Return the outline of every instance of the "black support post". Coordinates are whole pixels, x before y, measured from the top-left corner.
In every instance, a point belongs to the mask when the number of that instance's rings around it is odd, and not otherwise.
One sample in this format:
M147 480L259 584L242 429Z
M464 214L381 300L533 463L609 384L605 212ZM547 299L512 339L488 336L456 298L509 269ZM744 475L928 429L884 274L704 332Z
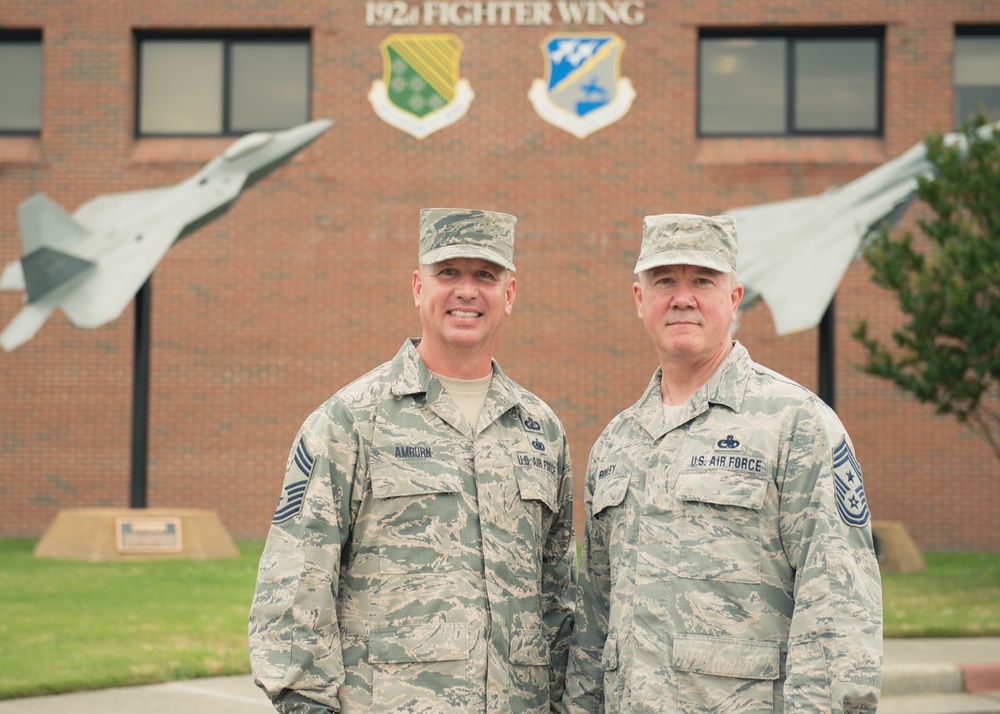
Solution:
M130 508L147 508L147 477L146 473L147 459L149 373L150 333L150 323L152 292L152 277L151 275L136 294L135 313L133 379L132 451L130 501Z
M819 363L818 367L819 377L819 396L831 409L835 408L835 298L833 298L823 315L819 327L819 340L818 351Z

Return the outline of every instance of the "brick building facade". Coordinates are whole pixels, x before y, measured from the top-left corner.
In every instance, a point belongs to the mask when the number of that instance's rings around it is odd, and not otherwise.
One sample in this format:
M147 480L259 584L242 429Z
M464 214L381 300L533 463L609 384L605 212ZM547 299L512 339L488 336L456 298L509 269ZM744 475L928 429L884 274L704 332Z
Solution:
M41 191L70 211L97 195L175 183L193 174L234 140L232 136L137 136L137 37L148 31L295 32L308 39L311 56L310 115L335 119L334 127L290 162L246 193L228 214L175 245L154 272L149 413L148 505L215 509L235 538L263 538L276 503L291 439L306 414L339 388L389 357L419 326L410 291L420 207L465 205L517 214L517 304L503 331L498 358L506 373L548 401L567 425L579 488L591 444L610 417L636 400L657 364L630 297L643 215L670 212L703 213L815 193L857 177L903 152L929 132L951 130L956 26L1000 24L1000 5L972 0L829 0L823 3L609 1L564 19L556 2L399 3L420 25L380 25L374 4L354 0L235 2L83 0L5 0L0 8L0 29L40 31L43 67L41 129L37 135L0 135L0 260L5 265L21 256L16 206ZM134 314L131 310L102 329L78 330L57 312L30 342L0 357L0 536L40 536L60 508L129 505ZM872 286L865 264L856 261L840 285L836 316L836 407L854 440L874 518L902 521L923 549L1000 551L1000 473L991 450L969 430L858 369L862 354L848 333L861 317L883 338L900 320L891 296ZM855 27L879 28L883 38L882 113L878 135L702 136L698 130L698 42L705 28ZM619 70L636 95L623 117L581 138L542 119L527 97L533 82L545 74L541 42L558 32L613 32L623 41ZM464 116L420 140L377 116L368 95L385 70L380 46L392 33L452 34L461 41L460 73L475 94ZM817 329L777 337L765 304L744 313L736 336L757 360L817 391ZM0 322L6 324L21 307L19 293L1 292Z

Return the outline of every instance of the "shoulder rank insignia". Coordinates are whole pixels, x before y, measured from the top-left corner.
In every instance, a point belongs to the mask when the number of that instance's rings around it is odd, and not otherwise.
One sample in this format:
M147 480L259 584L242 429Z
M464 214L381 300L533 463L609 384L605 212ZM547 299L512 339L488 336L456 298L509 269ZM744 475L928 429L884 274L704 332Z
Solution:
M278 523L298 515L301 511L308 481L315 460L309 453L304 440L300 437L294 454L287 470L280 499L271 523Z
M836 499L837 506L841 517L848 525L855 527L863 527L869 522L870 514L863 487L861 470L845 436L833 452L833 459Z

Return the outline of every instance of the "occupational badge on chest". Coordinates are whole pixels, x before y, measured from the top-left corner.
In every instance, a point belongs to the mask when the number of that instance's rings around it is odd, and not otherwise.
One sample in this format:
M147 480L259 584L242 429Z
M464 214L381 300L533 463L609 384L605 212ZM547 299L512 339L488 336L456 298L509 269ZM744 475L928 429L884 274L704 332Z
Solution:
M725 436L717 440L715 448L718 450L727 451L731 451L740 449L743 440L738 436L734 436L733 434L726 434Z

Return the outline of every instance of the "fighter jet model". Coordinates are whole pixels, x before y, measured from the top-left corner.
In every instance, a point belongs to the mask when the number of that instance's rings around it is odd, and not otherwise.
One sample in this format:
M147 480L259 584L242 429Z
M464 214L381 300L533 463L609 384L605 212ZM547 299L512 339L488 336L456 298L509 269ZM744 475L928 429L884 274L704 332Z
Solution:
M101 196L83 204L71 216L41 192L32 196L17 207L23 250L21 259L7 266L0 277L0 290L25 290L27 304L0 334L0 345L8 352L33 338L57 305L77 327L94 328L115 320L143 285L172 244L225 213L235 203L243 190L258 182L324 133L334 122L322 118L279 132L257 132L242 136L191 178L172 186Z
M918 176L933 177L933 167L926 157L926 145L920 141L905 152L846 184L831 188L821 194L730 209L724 212L735 217L740 241L738 265L738 275L746 290L741 311L761 297L768 304L778 336L812 328L819 324L852 262L859 257L867 240L878 232L884 223L892 225L903 215L916 196ZM966 138L961 132L944 134L944 143L965 148ZM981 135L1000 130L1000 121L979 128Z
M746 308L762 297L771 311L776 331L779 336L815 327L820 321L850 265L857 258L867 236L878 230L883 221L894 223L905 211L915 196L918 175L928 175L932 167L925 157L925 146L918 143L896 158L843 185L831 188L821 194L731 209L726 212L735 218L740 239L738 275L746 290L742 308Z

